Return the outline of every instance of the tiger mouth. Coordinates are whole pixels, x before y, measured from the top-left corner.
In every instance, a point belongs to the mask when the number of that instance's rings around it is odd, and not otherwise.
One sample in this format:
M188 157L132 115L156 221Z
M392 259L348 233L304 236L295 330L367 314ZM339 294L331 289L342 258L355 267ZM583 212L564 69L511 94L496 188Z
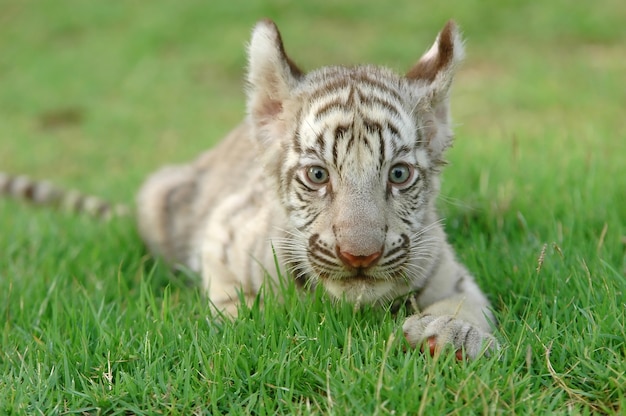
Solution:
M321 274L320 277L322 280L326 280L336 282L347 283L345 284L354 283L370 283L375 282L381 280L375 276L362 273L357 273L352 275L344 276L340 276L325 274Z
M365 274L360 273L343 279L342 280L349 282L364 282L362 283L378 280L375 276L373 276Z
M364 268L359 268L345 269L341 271L334 270L334 271L319 268L314 265L312 268L312 276L323 282L332 282L336 284L352 285L357 284L364 284L371 285L383 282L393 281L398 279L402 279L402 274L397 271L388 271L385 273L377 273L376 270L372 270Z
M328 275L320 277L320 281L326 292L336 299L344 300L357 305L372 304L379 301L380 299L387 298L396 291L397 282L378 276L359 273L347 276Z

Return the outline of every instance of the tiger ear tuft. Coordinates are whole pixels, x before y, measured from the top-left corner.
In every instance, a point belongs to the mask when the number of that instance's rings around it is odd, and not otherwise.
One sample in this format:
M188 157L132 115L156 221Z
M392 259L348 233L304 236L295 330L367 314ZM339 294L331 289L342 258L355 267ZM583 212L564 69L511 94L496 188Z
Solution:
M449 91L456 69L464 57L463 40L455 23L451 19L444 27L438 35L433 45L407 73L406 77L419 91L418 96L426 98L422 102L426 109L421 115L422 121L425 125L424 133L433 157L442 161L443 153L452 143L453 135L451 125L449 97Z
M264 126L282 111L284 100L290 96L291 91L295 86L302 73L286 54L284 48L280 33L274 22L266 18L257 23L253 30L251 40L248 47L248 72L247 76L248 92L248 111L254 122Z
M459 30L455 22L450 19L446 24L437 37L434 43L431 47L407 73L406 77L410 80L441 84L440 87L447 89L451 82L455 70L458 65L464 58L464 50L463 41Z

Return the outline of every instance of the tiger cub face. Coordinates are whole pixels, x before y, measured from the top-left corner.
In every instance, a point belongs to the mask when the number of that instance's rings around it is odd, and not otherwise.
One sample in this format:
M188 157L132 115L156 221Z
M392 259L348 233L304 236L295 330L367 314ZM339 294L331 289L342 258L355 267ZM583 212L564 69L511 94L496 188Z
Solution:
M409 288L421 287L435 261L438 245L443 244L434 210L434 201L439 189L439 172L443 162L443 152L451 143L448 92L454 70L463 55L461 39L452 22L444 28L431 48L404 77L386 69L372 66L349 67L327 67L305 74L286 55L280 36L274 24L268 21L256 26L249 49L249 112L256 138L260 143L270 182L288 218L287 240L275 242L282 259L297 277L313 285L320 284L333 296L355 302L367 303L391 299Z

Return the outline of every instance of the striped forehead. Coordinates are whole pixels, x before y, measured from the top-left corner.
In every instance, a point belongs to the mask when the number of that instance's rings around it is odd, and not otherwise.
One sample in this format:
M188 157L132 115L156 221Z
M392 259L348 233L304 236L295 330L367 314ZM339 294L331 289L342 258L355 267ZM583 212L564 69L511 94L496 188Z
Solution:
M300 134L302 152L339 166L347 159L368 164L367 160L375 156L380 167L385 161L407 153L415 147L416 131L415 123L404 105L397 80L377 79L353 72L334 77L329 77L307 96L307 104L303 110Z
M306 100L308 104L306 111L314 119L308 121L320 122L326 115L339 112L351 115L357 108L364 112L363 117L369 117L371 122L393 122L397 130L402 124L411 124L407 113L403 105L404 100L400 91L400 80L371 77L355 70L344 73L341 72L327 76L323 80L315 89L307 94Z

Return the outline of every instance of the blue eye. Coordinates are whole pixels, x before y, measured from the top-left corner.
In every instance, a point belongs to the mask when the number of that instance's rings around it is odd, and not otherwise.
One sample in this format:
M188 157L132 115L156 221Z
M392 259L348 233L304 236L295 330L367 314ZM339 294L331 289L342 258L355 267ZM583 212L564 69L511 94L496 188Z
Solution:
M413 170L412 167L404 163L399 163L393 166L392 166L389 172L389 180L392 184L399 185L403 185L411 179Z
M329 175L328 170L320 166L312 166L307 169L306 174L307 178L312 184L317 185L321 185L326 184L329 180Z

